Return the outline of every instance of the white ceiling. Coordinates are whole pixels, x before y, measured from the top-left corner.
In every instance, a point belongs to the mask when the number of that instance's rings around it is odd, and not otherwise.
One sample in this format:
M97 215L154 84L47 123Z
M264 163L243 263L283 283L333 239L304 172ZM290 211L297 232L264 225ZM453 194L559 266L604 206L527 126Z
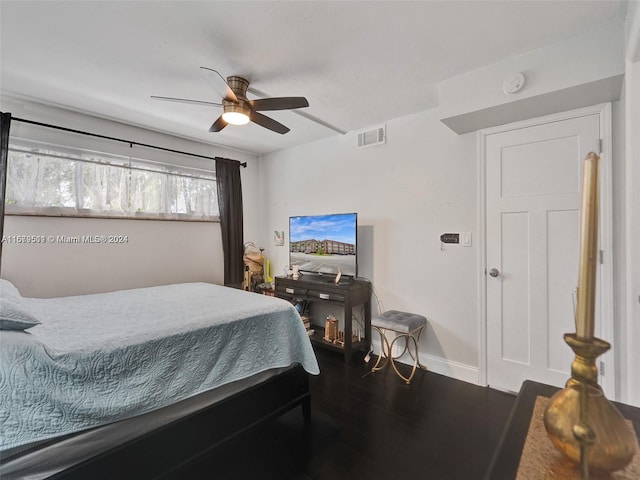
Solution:
M436 84L444 79L535 49L624 16L626 1L326 1L249 1L79 2L0 1L0 87L3 94L29 98L194 139L263 154L333 135L337 132L291 112L265 112L292 129L284 136L255 125L228 127L219 133L208 133L208 128L221 112L219 108L163 102L150 99L150 95L173 96L220 102L198 67L204 66L218 70L223 76L242 75L251 81L250 87L269 96L306 96L311 106L304 111L342 131L353 131L437 106Z

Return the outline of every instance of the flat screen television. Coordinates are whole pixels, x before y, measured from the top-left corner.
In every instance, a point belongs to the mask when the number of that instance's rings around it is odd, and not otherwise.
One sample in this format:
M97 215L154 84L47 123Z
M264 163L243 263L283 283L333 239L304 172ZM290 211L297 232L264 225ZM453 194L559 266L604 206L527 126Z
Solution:
M327 274L336 275L340 273L344 276L357 277L357 213L351 213L337 214L298 216L290 217L289 228L289 258L290 268L297 264L299 271L304 273Z

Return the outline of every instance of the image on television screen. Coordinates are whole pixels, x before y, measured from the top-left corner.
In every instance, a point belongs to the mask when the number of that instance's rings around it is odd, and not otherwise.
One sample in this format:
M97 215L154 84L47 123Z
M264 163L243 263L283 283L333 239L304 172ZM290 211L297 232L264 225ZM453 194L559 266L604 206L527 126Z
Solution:
M356 276L357 272L356 247L357 213L339 214L290 217L289 247L290 253L290 266L297 265L300 271L317 273L336 274L340 271L343 275Z

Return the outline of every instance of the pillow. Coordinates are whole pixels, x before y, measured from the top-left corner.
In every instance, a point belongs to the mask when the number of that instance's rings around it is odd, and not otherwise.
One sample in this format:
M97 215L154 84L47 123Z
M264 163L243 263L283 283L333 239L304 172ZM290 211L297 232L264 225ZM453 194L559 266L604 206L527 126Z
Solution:
M41 323L37 318L22 305L3 297L0 297L0 330L25 330Z
M10 299L14 298L18 299L22 297L17 288L9 281L5 279L0 279L0 297L4 298L8 298Z

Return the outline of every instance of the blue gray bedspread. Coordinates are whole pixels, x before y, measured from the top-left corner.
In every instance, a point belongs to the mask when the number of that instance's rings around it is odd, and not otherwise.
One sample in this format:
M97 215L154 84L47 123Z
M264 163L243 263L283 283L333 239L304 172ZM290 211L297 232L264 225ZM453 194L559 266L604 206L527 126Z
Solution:
M43 323L25 331L0 331L0 450L79 431L154 410L199 393L268 369L299 363L311 374L319 373L317 362L303 325L294 307L284 300L205 283L191 283L70 297L47 299L22 298L22 302Z

